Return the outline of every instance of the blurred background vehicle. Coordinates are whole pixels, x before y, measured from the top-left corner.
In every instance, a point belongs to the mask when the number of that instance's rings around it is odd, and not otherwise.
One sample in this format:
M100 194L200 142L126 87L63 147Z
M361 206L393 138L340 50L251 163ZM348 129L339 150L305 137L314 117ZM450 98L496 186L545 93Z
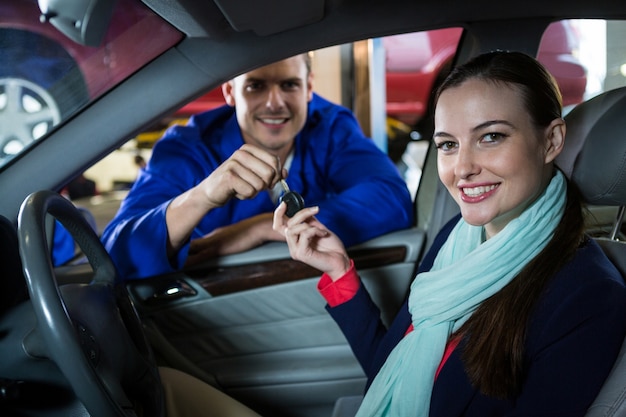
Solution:
M122 80L138 68L132 64L137 61L137 50L129 46L135 33L127 30L129 24L135 24L132 31L146 31L161 35L166 43L173 43L181 39L179 34L132 1L120 0L121 7L115 9L113 20L114 24L106 33L104 40L110 47L102 48L81 45L59 32L52 24L41 22L39 18L41 14L36 0L10 0L0 2L0 165L4 164L24 148L50 131L55 125L68 118L79 108L107 91L109 86ZM153 56L155 47L143 49L140 53L148 57Z

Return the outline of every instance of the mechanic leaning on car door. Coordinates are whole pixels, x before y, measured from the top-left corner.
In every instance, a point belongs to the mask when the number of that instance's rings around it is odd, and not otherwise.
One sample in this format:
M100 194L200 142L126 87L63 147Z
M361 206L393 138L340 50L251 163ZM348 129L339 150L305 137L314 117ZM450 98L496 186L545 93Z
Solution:
M156 144L146 169L142 171L111 223L104 230L102 240L124 279L140 278L180 269L208 258L245 251L268 241L282 241L284 236L272 230L272 216L280 193L278 182L288 173L287 181L291 189L300 192L306 203L323 207L320 219L349 246L383 234L411 226L413 218L413 207L407 186L388 156L378 149L370 138L365 137L354 116L348 109L331 103L312 92L313 78L310 55L301 54L243 74L223 84L222 89L227 105L191 117L188 125L171 127Z
M324 272L318 286L328 303L329 312L342 329L368 378L368 387L357 416L425 416L436 417L479 416L584 416L614 364L626 332L626 288L621 275L594 240L585 235L581 199L575 187L553 162L563 148L566 128L561 115L561 95L552 77L535 59L517 52L495 52L479 56L463 66L454 68L436 94L434 142L438 153L438 172L441 180L462 211L442 229L422 263L410 289L408 299L388 329L381 323L379 312L362 284L340 240L313 216L321 218L324 208L306 207L290 219L284 216L285 206L281 203L275 213L274 229L285 234L292 257Z

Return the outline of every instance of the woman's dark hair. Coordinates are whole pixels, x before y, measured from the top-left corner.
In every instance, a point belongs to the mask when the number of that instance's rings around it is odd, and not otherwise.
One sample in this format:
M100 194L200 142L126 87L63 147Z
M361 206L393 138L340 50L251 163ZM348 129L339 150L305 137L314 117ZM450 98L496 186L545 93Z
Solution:
M522 94L525 106L537 127L546 127L555 119L562 116L562 96L554 78L537 60L525 54L518 52L495 51L477 56L462 66L454 68L437 90L435 97L435 107L442 92L450 88L456 87L471 79L478 79L498 84L502 83L518 87Z
M528 322L533 309L550 279L572 258L584 239L584 216L580 195L574 185L568 182L566 207L563 216L547 246L523 268L517 276L500 291L483 302L456 334L467 337L462 356L470 380L483 394L499 398L513 398L518 395L524 382L526 368L524 346ZM561 117L562 107L561 95L554 79L537 60L523 53L498 51L481 55L452 71L437 91L435 103L445 89L458 86L470 79L479 79L495 83L502 83L516 87L522 96L526 108L538 129L545 128L555 119Z

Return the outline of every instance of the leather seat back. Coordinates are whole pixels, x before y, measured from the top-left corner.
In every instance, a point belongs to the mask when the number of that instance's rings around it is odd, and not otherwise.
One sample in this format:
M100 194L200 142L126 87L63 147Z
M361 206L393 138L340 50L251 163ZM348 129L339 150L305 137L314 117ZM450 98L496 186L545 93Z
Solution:
M607 92L577 106L565 118L567 123L566 148L556 162L580 189L586 203L591 206L613 206L617 208L616 223L608 237L599 237L595 238L626 280L626 242L618 239L622 234L623 215L626 204L626 87ZM588 411L586 417L626 416L626 343L625 341L612 371L596 399Z

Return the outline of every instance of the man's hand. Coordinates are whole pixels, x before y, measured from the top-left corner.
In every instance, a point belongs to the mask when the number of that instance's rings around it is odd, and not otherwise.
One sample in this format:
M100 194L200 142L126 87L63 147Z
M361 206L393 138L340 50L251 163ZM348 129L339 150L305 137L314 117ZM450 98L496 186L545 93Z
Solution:
M253 198L261 191L272 188L283 176L281 163L278 157L260 148L245 143L241 148L236 151L222 164L197 186L205 194L207 201L207 208L211 209L225 204L233 197L241 200Z
M225 205L231 198L246 199L253 198L261 191L273 188L276 183L286 175L277 156L253 145L244 144L197 186L175 198L167 208L166 219L169 239L168 244L168 255L172 257L190 237L193 230L205 215L213 209Z

